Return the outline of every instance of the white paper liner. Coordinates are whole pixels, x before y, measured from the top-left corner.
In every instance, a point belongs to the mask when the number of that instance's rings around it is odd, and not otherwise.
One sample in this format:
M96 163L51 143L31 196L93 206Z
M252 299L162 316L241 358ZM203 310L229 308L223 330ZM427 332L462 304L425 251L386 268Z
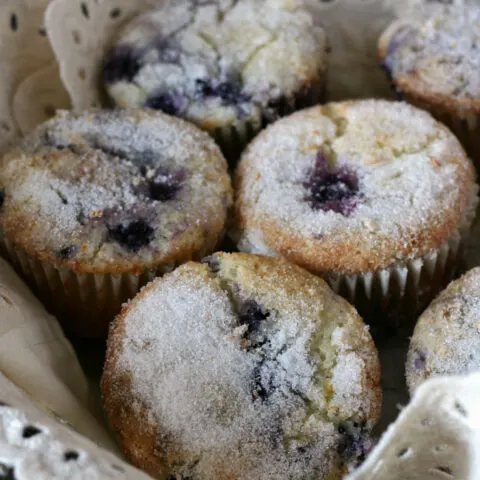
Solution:
M113 451L118 450L111 438L91 413L94 403L87 381L82 371L72 347L65 337L54 317L48 314L44 308L17 276L13 270L4 260L0 258L0 371L19 387L28 393L40 408L53 412L67 421L83 434L92 438Z
M26 394L0 373L0 476L5 479L26 480L40 479L59 480L98 480L114 478L121 479L149 479L147 475L121 461L118 457L100 448L94 443L70 429L38 408ZM31 427L37 429L32 432Z
M0 242L3 253L28 282L34 291L50 311L54 313L67 332L82 338L105 339L108 332L109 324L119 312L123 303L132 298L146 284L156 277L174 269L177 265L173 264L160 265L157 269L147 269L140 274L129 273L121 274L103 274L77 273L67 268L58 269L46 263L41 262L14 245L7 238L2 238Z
M401 412L396 422L392 424L359 470L349 476L345 480L478 480L480 473L480 374L476 373L465 377L446 377L430 379L420 386L409 405Z
M334 291L343 296L352 303L358 305L365 301L373 308L386 310L392 302L401 302L406 300L415 307L419 302L436 294L441 287L453 277L459 260L462 243L461 236L456 236L442 245L439 249L432 252L423 257L395 263L391 267L370 272L349 275L333 274L327 275L326 280Z

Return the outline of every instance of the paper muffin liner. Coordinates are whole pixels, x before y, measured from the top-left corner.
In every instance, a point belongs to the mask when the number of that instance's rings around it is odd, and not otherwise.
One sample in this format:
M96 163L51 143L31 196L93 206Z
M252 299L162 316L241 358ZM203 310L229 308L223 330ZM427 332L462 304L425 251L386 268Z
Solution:
M284 101L276 114L272 115L266 107L262 113L260 118L243 120L239 119L235 124L223 127L219 127L210 133L216 142L220 147L230 167L233 168L241 155L247 144L266 126L279 118L290 114L298 110L326 102L325 101L326 87L326 70L320 73L316 82L312 82L309 86L297 92L290 98Z
M174 264L165 264L153 269L147 269L137 275L133 273L108 274L77 273L67 268L57 268L30 255L7 239L3 237L0 241L1 252L24 278L49 311L57 317L65 331L79 337L99 339L105 339L108 333L109 324L119 312L123 303L131 298L146 284L156 277L173 270L178 265Z
M425 256L396 263L388 267L374 271L348 275L333 273L328 274L325 279L333 290L351 302L364 314L383 312L399 306L407 308L412 311L417 311L428 303L444 285L453 278L461 255L464 239L459 235L441 244L440 248L429 253Z

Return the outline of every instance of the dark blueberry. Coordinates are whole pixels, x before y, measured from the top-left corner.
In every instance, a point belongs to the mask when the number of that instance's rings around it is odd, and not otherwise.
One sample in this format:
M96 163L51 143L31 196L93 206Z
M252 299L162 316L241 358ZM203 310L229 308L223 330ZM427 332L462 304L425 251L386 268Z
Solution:
M75 254L77 250L77 246L70 246L60 249L57 253L56 251L56 255L59 259L66 260L70 258Z
M262 380L262 373L263 360L253 369L253 374L252 400L259 400L264 401L268 399L275 389L270 381L266 384Z
M78 460L79 456L78 452L71 450L65 452L63 457L65 462L73 461Z
M107 56L103 68L103 79L106 84L112 84L123 80L131 82L140 69L139 53L133 48L127 45L119 45L114 47Z
M338 427L338 431L341 436L340 440L337 446L337 453L347 458L348 461L353 461L361 463L369 452L372 446L367 434L364 422L360 424L348 421Z
M415 370L424 370L426 365L426 355L423 351L415 350L414 355L413 366Z
M261 322L268 318L270 314L269 312L264 313L261 308L259 304L253 300L249 300L241 306L239 314L240 320L240 324L248 326L248 334L256 331L259 329Z
M30 426L26 426L23 430L22 436L27 439L39 434L43 432L35 426L28 425Z
M242 91L242 87L239 81L234 81L212 82L202 79L196 79L196 95L200 98L216 97L222 99L223 103L230 105L235 105L243 102L247 100L246 96Z
M197 95L206 97L214 95L214 91L210 83L210 82L207 81L203 79L196 79L196 91Z
M186 99L182 95L175 93L161 93L159 94L155 94L147 99L145 106L152 109L159 110L167 114L172 115L177 115L182 112L185 108L186 104Z
M211 256L203 259L202 259L201 263L206 264L207 264L211 271L214 273L218 272L220 269L220 263L217 257Z
M133 252L137 252L142 248L148 245L153 240L154 234L154 229L142 220L137 220L132 222L131 222L126 226L122 224L116 226L108 229L110 239L115 241L127 249Z
M10 467L2 463L0 463L0 480L16 480L13 467Z
M149 183L149 197L158 201L165 202L174 199L176 195L182 188L182 184L183 174L164 174L158 173Z
M287 115L293 111L293 108L291 100L284 96L282 96L275 99L269 101L267 109L268 119L270 121L272 121L283 116Z
M2 207L5 199L5 192L4 188L0 188L0 208Z
M317 156L314 168L313 168L308 181L304 183L304 187L310 191L310 195L306 198L313 210L331 211L347 216L353 212L359 198L359 184L358 179L354 172L350 171L347 167L331 168L322 152L318 152Z

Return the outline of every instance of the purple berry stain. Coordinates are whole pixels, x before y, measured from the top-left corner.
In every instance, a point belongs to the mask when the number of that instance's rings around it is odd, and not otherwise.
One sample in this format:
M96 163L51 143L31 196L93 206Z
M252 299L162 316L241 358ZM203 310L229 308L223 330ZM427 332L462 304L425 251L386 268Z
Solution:
M340 439L337 448L337 453L341 455L349 461L352 461L359 464L364 460L372 448L373 444L366 431L366 427L365 423L361 423L348 421L341 424L338 428L338 432L340 435Z
M413 362L413 366L415 371L424 370L426 365L426 354L423 352L419 350L415 350L414 355Z
M136 253L142 248L148 245L153 240L154 234L154 229L142 220L131 221L127 226L120 224L108 229L109 237L112 241L113 240L128 250Z
M183 184L184 174L183 172L169 173L158 171L154 177L150 180L148 185L149 193L149 197L156 201L166 202L175 198L177 194L181 189Z
M177 93L173 92L164 92L160 93L154 94L146 100L145 107L150 108L155 110L159 110L169 115L177 115L182 113L188 105L188 100L183 96Z
M103 67L103 76L105 84L112 84L121 81L132 81L140 69L139 53L135 49L127 45L118 45L112 49L106 58Z
M359 190L359 184L357 176L345 166L339 167L330 167L326 158L322 152L318 152L315 163L315 165L310 174L310 178L303 184L305 188L309 190L310 194L306 199L313 210L332 211L348 217L354 210L360 197Z
M220 98L225 105L233 105L248 101L246 96L242 91L242 87L239 81L210 81L203 79L196 79L196 94L198 99L202 100L205 98Z
M240 323L243 325L247 325L248 329L248 333L256 332L260 328L261 322L268 318L270 314L267 312L263 312L259 304L253 300L249 300L242 305L239 313Z

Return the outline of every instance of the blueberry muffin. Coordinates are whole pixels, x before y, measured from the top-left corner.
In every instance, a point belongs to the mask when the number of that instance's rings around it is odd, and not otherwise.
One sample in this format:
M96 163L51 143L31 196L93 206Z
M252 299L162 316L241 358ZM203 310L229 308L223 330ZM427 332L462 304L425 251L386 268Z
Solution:
M151 283L122 310L110 332L102 386L103 399L111 424L126 455L133 463L159 479L190 478L201 480L230 479L339 479L349 464L358 462L371 447L370 431L378 419L381 399L377 353L367 328L353 307L332 292L324 281L283 260L241 253L227 254L218 253L201 263L189 263Z
M472 5L451 5L427 9L421 13L416 12L415 17L397 20L385 31L379 42L379 52L382 64L388 75L397 93L408 101L427 110L450 127L462 142L468 153L478 165L480 161L480 56L477 51L480 46L480 8Z
M407 383L412 394L422 382L433 376L462 375L474 372L480 372L480 268L476 267L461 278L451 283L431 304L418 320L411 342L407 358L406 369Z
M390 298L403 299L407 296L416 298L441 284L456 258L462 233L467 230L472 220L477 199L474 169L456 138L442 125L425 112L403 103L377 100L363 100L330 104L301 111L279 121L262 133L251 143L242 157L236 173L236 216L232 236L241 251L284 257L312 272L326 277L334 289L356 301L357 296L366 297L372 307L388 302Z
M105 336L109 322L120 309L120 305L157 274L171 270L180 263L199 258L215 250L223 235L232 195L226 164L218 148L209 136L192 125L158 112L139 110L104 111L100 110L81 113L62 113L39 127L3 158L0 173L1 200L0 217L0 240L4 253L29 281L45 303L62 319L67 329L83 336Z
M146 106L185 118L211 133L230 157L245 145L247 141L263 124L303 106L308 106L319 102L323 92L326 64L327 39L323 28L315 25L302 0L235 0L200 2L193 0L167 0L154 10L141 14L128 23L119 34L105 60L103 70L104 86L114 104L131 107Z

